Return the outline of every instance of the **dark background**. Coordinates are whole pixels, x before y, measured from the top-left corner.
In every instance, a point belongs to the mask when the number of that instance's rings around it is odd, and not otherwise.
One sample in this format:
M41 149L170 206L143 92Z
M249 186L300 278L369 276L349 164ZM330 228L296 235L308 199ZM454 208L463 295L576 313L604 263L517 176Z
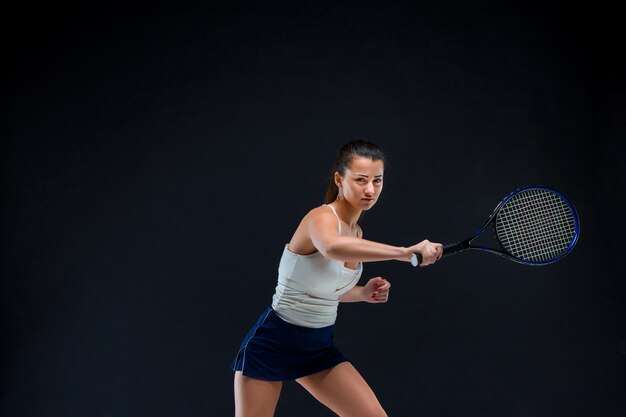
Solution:
M279 256L303 214L321 203L334 154L345 140L360 138L380 143L388 155L385 189L378 205L362 219L366 238L405 246L427 238L445 243L464 237L478 227L504 195L525 184L547 184L562 190L578 208L583 228L578 246L561 263L539 268L522 266L485 253L460 255L423 270L394 262L367 264L363 279L383 274L393 285L390 303L340 305L336 343L362 372L391 416L626 416L626 294L624 252L626 95L621 24L616 9L525 3L492 4L388 2L286 1L195 5L154 3L146 6L98 2L85 6L30 4L4 11L2 90L2 360L0 412L3 416L217 416L233 414L232 374L228 366L243 336L272 298ZM321 416L333 415L294 383L285 383L276 415Z

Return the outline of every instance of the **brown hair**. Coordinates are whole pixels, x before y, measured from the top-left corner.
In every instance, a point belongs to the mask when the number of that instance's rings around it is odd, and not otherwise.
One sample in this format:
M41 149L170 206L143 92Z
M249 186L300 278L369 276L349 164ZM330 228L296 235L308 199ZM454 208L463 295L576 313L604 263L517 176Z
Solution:
M338 193L338 188L334 180L334 173L338 171L341 176L345 175L345 171L348 166L354 157L361 157L371 159L372 161L376 161L380 160L385 162L385 158L381 148L374 144L363 140L355 140L344 144L339 151L331 172L328 186L325 198L323 203L328 204L336 200Z

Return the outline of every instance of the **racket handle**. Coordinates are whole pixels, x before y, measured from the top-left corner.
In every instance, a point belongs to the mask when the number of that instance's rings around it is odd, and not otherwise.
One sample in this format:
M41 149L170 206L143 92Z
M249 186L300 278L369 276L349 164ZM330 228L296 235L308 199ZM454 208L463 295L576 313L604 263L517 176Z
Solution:
M444 245L442 257L444 257L455 254L459 252L464 249L464 247L463 242L459 242L457 243Z
M458 242L460 243L450 244L444 245L443 250L442 258L459 252L464 249L462 242ZM421 265L423 258L420 253L414 253L414 257L411 260L411 264L415 267Z
M413 255L411 259L411 262L412 266L416 267L420 265L422 263L423 259L422 255L419 253L413 253Z

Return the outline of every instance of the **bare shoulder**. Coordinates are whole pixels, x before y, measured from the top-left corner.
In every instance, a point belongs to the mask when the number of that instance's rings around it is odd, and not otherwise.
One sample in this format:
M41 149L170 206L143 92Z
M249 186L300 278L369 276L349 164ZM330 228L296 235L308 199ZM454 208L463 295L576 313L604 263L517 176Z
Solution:
M314 208L309 211L303 218L303 222L306 222L310 220L320 218L327 218L335 221L336 223L336 218L331 209L327 206L322 205Z
M289 243L289 247L292 252L300 254L309 254L317 251L311 239L311 231L310 227L312 222L317 223L313 228L320 228L333 227L337 220L329 207L320 206L310 210L301 220Z
M356 230L358 239L359 238L363 238L363 231L360 225L356 224Z

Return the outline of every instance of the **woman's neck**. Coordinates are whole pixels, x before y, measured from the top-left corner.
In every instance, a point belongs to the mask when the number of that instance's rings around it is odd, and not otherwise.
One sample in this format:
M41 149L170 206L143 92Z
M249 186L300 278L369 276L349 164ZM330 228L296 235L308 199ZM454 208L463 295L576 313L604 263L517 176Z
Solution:
M354 207L348 203L343 200L335 200L332 204L334 205L341 220L345 221L351 228L354 228L361 214L361 210Z

